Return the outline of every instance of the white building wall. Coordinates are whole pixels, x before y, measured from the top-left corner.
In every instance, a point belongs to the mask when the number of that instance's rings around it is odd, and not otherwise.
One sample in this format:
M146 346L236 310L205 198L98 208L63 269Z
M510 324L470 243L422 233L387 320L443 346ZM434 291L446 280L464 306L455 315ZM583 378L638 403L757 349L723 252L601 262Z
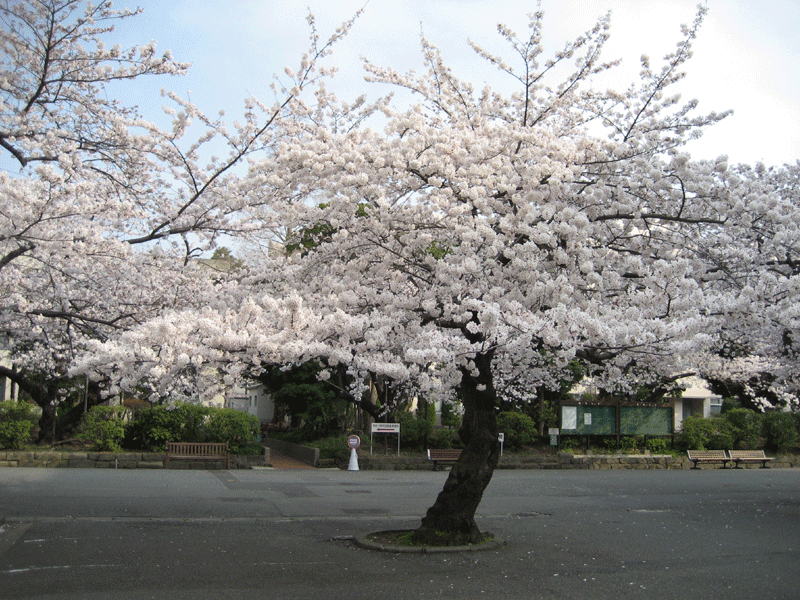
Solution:
M717 406L721 398L712 393L705 382L701 379L696 377L692 377L687 379L688 385L680 399L676 399L674 412L675 418L675 431L681 431L683 419L689 416L695 416L710 417L712 414L712 403Z
M272 421L275 411L275 405L268 393L261 384L245 387L243 388L236 388L229 393L225 398L225 407L235 409L257 417L261 423L268 423Z
M6 401L14 398L16 394L12 394L14 387L10 379L0 376L0 401ZM5 367L11 369L12 365L8 359L8 352L4 350L0 349L0 364Z

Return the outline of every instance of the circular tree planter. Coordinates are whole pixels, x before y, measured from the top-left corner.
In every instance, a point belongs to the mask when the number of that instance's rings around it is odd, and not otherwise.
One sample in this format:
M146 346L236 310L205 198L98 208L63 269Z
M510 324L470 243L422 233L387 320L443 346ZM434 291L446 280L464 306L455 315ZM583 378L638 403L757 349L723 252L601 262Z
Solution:
M415 545L409 541L409 537L413 530L388 530L365 534L354 538L357 546L366 549L378 551L404 553L438 553L473 552L495 550L505 545L503 541L488 533L484 542L474 544L451 546Z

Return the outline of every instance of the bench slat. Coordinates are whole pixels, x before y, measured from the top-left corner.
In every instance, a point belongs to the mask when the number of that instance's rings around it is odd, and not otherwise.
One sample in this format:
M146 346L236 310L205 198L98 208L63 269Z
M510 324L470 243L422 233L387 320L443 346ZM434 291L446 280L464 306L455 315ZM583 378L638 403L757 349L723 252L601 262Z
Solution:
M434 471L439 463L454 463L459 459L462 452L462 449L428 449L427 453L428 457L428 460L434 462Z
M727 463L731 460L726 451L724 450L687 450L687 455L690 461L695 465L691 468L698 469L698 463L703 462L723 462L723 468L727 468Z
M165 449L165 468L169 468L169 462L171 458L195 460L218 460L224 458L226 461L226 468L230 470L230 452L228 443L207 443L185 442L167 442Z
M745 462L762 462L762 468L767 468L767 462L775 459L774 458L766 456L763 450L731 450L729 453L731 460L735 463L736 468L740 468L738 463Z

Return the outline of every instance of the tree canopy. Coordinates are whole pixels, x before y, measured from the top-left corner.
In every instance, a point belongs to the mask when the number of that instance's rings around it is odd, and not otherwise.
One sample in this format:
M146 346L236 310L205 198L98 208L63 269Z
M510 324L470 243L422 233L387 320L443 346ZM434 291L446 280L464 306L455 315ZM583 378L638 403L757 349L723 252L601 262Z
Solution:
M727 113L698 114L696 101L683 101L677 89L706 10L702 8L658 67L643 56L639 79L623 90L597 88L596 78L617 65L601 58L610 30L609 16L549 58L542 45L543 13L532 14L524 35L498 27L509 53L502 57L472 46L513 87L478 88L449 69L433 42L421 38L423 70L406 74L365 61L367 80L411 92L407 105L382 97L343 102L326 88L323 61L354 21L347 22L323 45L311 21L311 44L289 88L275 88L280 100L270 107L249 99L247 119L232 132L180 99L171 133L146 124L114 122L125 137L126 180L94 166L95 146L66 145L58 165L0 182L28 216L8 219L0 263L4 289L4 327L22 361L34 346L44 348L49 373L83 373L111 393L147 384L157 397L176 389L213 393L247 375L256 376L268 365L300 365L316 359L328 368L319 377L347 373L352 401L360 401L369 377L408 386L422 394L457 394L465 409L460 435L467 446L416 535L423 540L444 532L453 543L480 539L474 514L498 460L496 386L509 379L556 391L576 361L607 390L630 392L692 370L769 369L783 401L794 401L796 388L797 258L796 165L773 170L728 165L726 159L692 161L683 146ZM263 252L213 285L191 259L200 250L213 247L222 231ZM201 166L203 144L214 138L228 143L230 157ZM208 131L198 141L180 146L192 118ZM48 265L40 276L32 265Z

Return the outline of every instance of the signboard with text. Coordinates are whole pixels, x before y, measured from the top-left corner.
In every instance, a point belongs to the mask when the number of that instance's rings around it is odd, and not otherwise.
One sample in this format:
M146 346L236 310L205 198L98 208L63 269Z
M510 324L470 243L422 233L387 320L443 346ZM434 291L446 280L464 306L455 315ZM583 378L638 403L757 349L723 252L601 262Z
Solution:
M370 450L370 454L372 454L372 436L377 433L382 434L397 434L397 456L400 456L400 423L371 423Z

